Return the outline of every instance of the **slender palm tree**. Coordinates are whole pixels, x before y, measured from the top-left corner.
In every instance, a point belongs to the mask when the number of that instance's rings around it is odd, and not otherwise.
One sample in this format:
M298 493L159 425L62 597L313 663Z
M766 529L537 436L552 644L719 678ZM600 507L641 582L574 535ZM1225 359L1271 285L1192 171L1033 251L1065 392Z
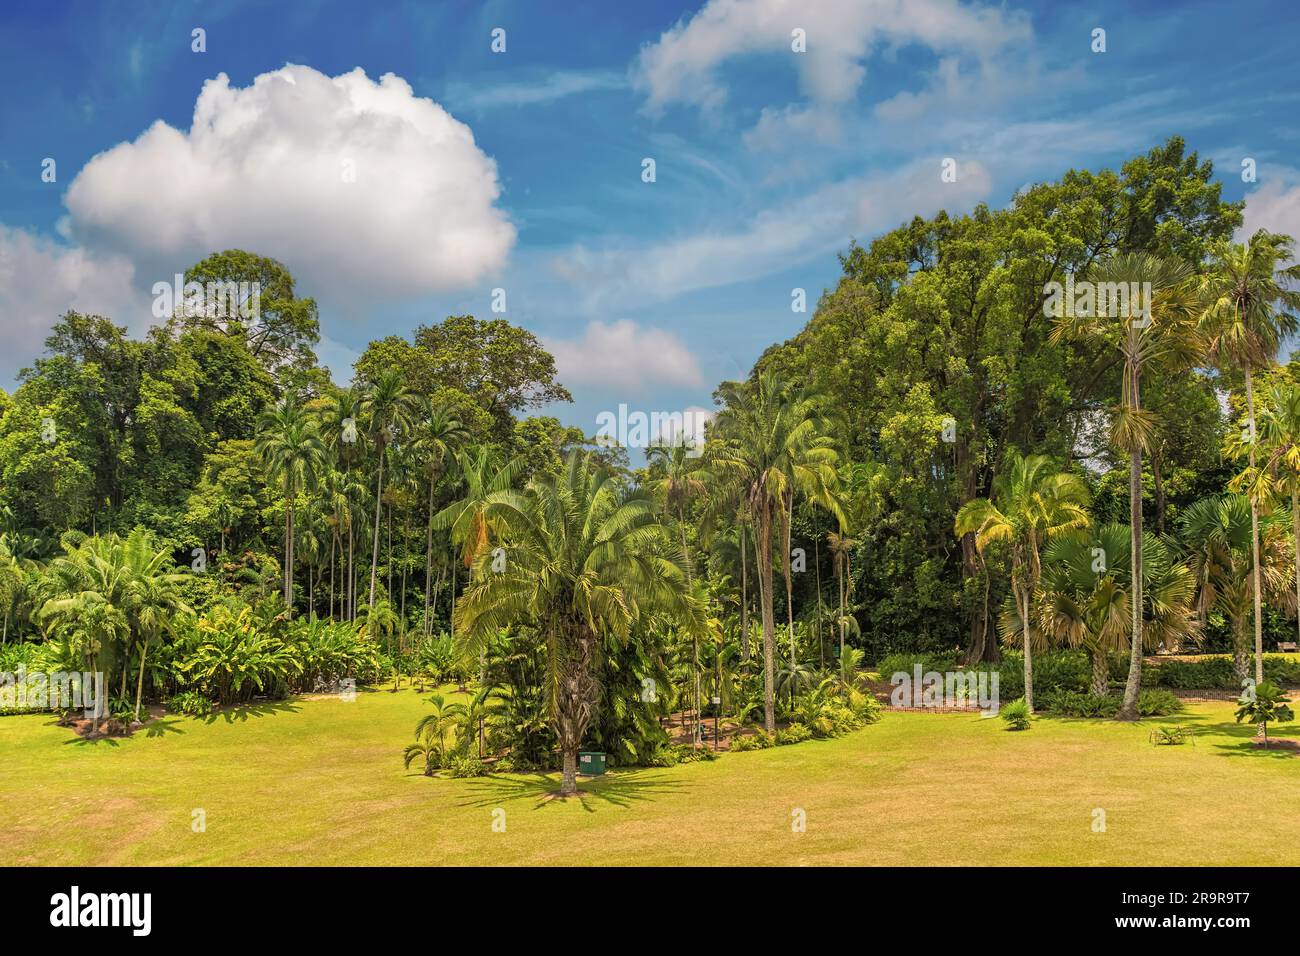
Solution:
M1008 454L1004 469L994 482L992 499L976 498L963 505L956 516L954 531L957 537L974 532L977 549L982 556L990 544L1001 542L1010 547L1012 563L1011 585L1023 633L1025 704L1033 712L1033 685L1030 602L1041 574L1041 548L1055 538L1077 532L1090 524L1086 508L1090 497L1085 483L1076 475L1053 471L1052 461L1046 456L1033 455L1025 457L1013 450Z
M1293 567L1296 604L1300 608L1300 385L1288 381L1276 383L1267 393L1263 415L1260 422L1260 449L1265 459L1257 474L1257 480L1263 487L1255 491L1255 496L1271 501L1282 495L1289 496L1292 540L1294 554ZM1297 626L1300 630L1300 614L1296 614Z
M272 479L279 481L284 496L285 514L283 597L288 612L292 614L293 598L294 534L294 514L295 502L300 492L314 489L325 466L326 453L316 422L298 402L294 396L289 395L262 416L254 448L265 464Z
M832 531L827 533L828 544L832 554L833 566L837 580L838 608L837 626L839 631L840 658L843 659L845 652L846 632L856 625L856 620L848 617L846 609L848 593L847 588L851 586L851 554L860 542L848 536L848 528L841 524L839 533Z
M1155 416L1141 404L1142 373L1152 367L1173 371L1191 365L1203 351L1204 343L1196 331L1194 280L1189 265L1147 253L1124 253L1107 258L1089 270L1086 278L1099 288L1149 289L1144 310L1136 308L1131 296L1125 309L1117 297L1107 296L1105 305L1095 302L1092 308L1061 310L1050 336L1054 343L1068 338L1090 341L1117 351L1123 360L1121 397L1112 414L1111 442L1129 455L1130 470L1130 555L1137 592L1141 593L1143 526L1142 503L1142 457L1154 436ZM1137 704L1141 681L1142 654L1140 602L1134 602L1130 610L1130 667L1119 718L1137 720Z
M400 370L381 371L367 384L362 398L361 409L366 422L368 436L375 452L377 462L375 511L368 605L373 608L375 603L380 531L382 524L382 516L385 456L388 447L402 436L410 432L417 409L417 395L408 389Z
M461 450L455 454L459 475L465 486L464 495L448 505L434 517L433 526L439 530L449 530L453 544L459 547L463 564L468 569L489 548L498 514L509 508L519 509L519 493L513 490L513 484L524 466L521 458L515 458L501 466L488 446L480 446L467 453Z
M539 628L546 643L548 707L563 757L561 794L576 794L577 752L600 702L599 663L605 644L625 644L635 623L656 608L688 610L683 567L673 553L667 529L659 522L653 500L641 490L633 489L588 453L572 452L560 473L539 475L530 483L526 495L501 500L498 511L510 534L510 557L503 570L493 570L489 554L479 555L473 581L463 596L456 624L456 635L466 657L484 654L489 640L506 627L524 622Z
M840 459L829 438L822 430L825 420L821 401L808 393L792 392L771 370L765 370L750 383L725 382L719 391L725 408L718 415L707 450L708 468L719 480L733 484L753 523L764 651L764 714L766 731L775 732L775 634L772 572L773 529L783 530L787 491L794 487L840 516L843 511L833 491L837 481L836 467Z
M1300 328L1300 322L1292 310L1300 310L1300 292L1288 288L1288 284L1300 281L1300 265L1283 268L1292 258L1292 238L1259 229L1246 244L1224 243L1216 247L1198 288L1203 300L1201 327L1208 340L1209 354L1220 370L1239 369L1243 376L1248 419L1247 432L1249 471L1255 474L1257 427L1253 381L1255 372L1274 364L1281 342ZM1262 595L1259 534L1260 502L1256 494L1250 494L1252 552L1251 575L1254 621L1256 682L1263 683Z
M451 409L425 397L421 409L421 425L416 439L415 454L423 464L428 489L426 537L423 634L427 638L432 632L432 616L431 612L435 505L435 490L445 470L448 460L454 460L455 451L468 440L470 434Z

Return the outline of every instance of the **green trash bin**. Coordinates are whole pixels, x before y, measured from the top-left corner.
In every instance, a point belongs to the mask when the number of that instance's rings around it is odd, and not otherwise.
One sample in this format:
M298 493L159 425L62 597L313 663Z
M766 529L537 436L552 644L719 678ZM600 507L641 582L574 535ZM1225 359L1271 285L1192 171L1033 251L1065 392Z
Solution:
M606 755L602 752L579 752L579 760L578 773L591 776L604 775Z

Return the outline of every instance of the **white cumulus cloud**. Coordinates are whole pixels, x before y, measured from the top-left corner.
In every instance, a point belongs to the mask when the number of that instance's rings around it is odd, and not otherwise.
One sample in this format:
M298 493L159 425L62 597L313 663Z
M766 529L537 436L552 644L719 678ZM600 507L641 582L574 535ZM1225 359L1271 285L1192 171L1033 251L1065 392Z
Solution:
M203 85L187 132L157 121L138 137L95 156L72 182L66 197L69 235L79 243L130 257L143 277L163 276L214 251L236 246L285 261L309 293L346 306L464 288L503 267L517 230L496 203L501 193L495 163L477 147L471 129L432 100L416 96L408 82L391 73L371 81L360 68L332 78L306 66L288 65L238 88L223 73Z
M40 354L53 323L69 309L105 316L136 331L149 319L149 300L132 287L133 266L120 256L97 256L81 248L67 247L0 224L0 385L10 380L20 367L30 366Z
M587 325L582 336L576 339L547 338L542 342L555 358L559 380L569 384L616 387L622 389L640 390L652 386L702 387L704 379L695 357L686 345L674 333L654 328L643 329L629 319L608 323L593 321Z

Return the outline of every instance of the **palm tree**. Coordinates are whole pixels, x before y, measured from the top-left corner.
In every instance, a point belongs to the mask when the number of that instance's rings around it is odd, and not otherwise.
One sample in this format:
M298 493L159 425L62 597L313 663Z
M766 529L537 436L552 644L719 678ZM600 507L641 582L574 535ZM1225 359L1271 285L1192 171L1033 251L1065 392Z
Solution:
M1180 533L1198 592L1197 604L1203 620L1211 610L1220 609L1228 620L1232 634L1235 670L1238 678L1244 681L1249 675L1249 641L1247 623L1253 604L1253 576L1248 573L1253 563L1253 522L1250 501L1242 494L1200 499L1188 507L1179 517ZM1281 530L1272 520L1264 520L1265 543L1262 580L1265 594L1278 598L1289 591L1285 583L1288 576L1283 544L1274 529Z
M827 533L828 544L832 554L833 566L836 575L839 606L837 622L839 633L840 659L843 660L845 653L846 632L851 629L855 629L857 625L856 619L850 619L846 612L847 592L846 583L851 587L851 571L850 564L852 552L860 542L848 536L847 529L842 523L839 533L832 531Z
M1300 291L1289 290L1286 285L1300 280L1300 265L1282 268L1291 258L1292 238L1260 229L1250 239L1248 244L1224 243L1216 247L1209 266L1198 289L1204 301L1200 324L1208 338L1209 354L1221 371L1237 368L1243 373L1247 406L1249 471L1253 475L1256 470L1256 420L1252 372L1273 365L1281 342L1300 328L1300 322L1291 310L1300 309ZM1263 683L1262 595L1259 546L1259 500L1253 493L1250 497L1252 562L1251 567L1254 620L1256 682Z
M294 505L299 492L314 489L325 464L326 454L316 423L292 395L288 395L262 416L254 448L265 464L272 479L280 482L284 497L286 520L285 524L283 590L285 605L291 615L293 600L294 526Z
M1055 343L1067 338L1091 341L1116 350L1123 360L1122 394L1112 417L1111 440L1116 447L1130 455L1130 558L1139 593L1142 573L1142 454L1151 444L1155 423L1154 415L1141 405L1141 381L1144 370L1153 365L1172 370L1190 364L1203 349L1195 328L1191 269L1184 263L1145 253L1126 253L1110 257L1090 269L1086 277L1098 286L1131 288L1133 283L1150 290L1145 317L1138 317L1134 308L1095 308L1081 311L1066 308L1057 320L1049 338ZM1136 720L1141 679L1142 653L1140 603L1133 602L1130 625L1130 667L1119 719Z
M773 616L772 572L773 526L784 529L787 494L796 488L841 516L842 510L833 492L838 454L822 430L825 420L820 399L806 393L794 393L770 370L765 370L750 384L727 382L719 390L725 408L718 414L708 450L709 469L722 481L733 484L755 527L755 552L760 595L765 671L764 700L765 727L769 733L775 732L775 628Z
M1258 473L1258 480L1264 487L1256 493L1261 497L1270 499L1281 493L1289 494L1294 559L1293 563L1296 604L1300 608L1300 387L1290 381L1276 384L1268 391L1260 427L1260 447L1266 458ZM1300 613L1297 613L1297 627L1300 628Z
M510 509L519 510L521 499L512 487L523 466L522 459L516 458L500 466L488 446L480 446L469 455L462 451L456 453L459 474L465 485L465 494L448 505L435 516L433 524L436 529L450 531L453 544L460 546L462 563L468 568L488 549L498 514Z
M466 657L484 654L489 640L507 626L526 622L539 628L545 640L549 710L563 758L561 794L576 794L577 752L601 698L597 666L605 642L626 643L634 624L655 607L687 609L683 569L673 557L665 527L658 521L653 500L642 491L630 488L589 453L572 452L560 473L534 477L525 496L502 497L497 509L511 536L510 559L504 570L493 571L488 554L479 557L473 582L463 596L455 630Z
M448 407L436 403L426 397L423 401L421 415L422 425L416 440L415 451L417 458L423 460L428 488L424 601L424 636L428 637L432 632L431 595L433 562L433 546L435 489L445 469L447 461L469 437L469 431Z
M171 631L178 614L192 611L181 598L179 587L188 575L177 572L169 546L159 546L150 533L142 529L136 529L121 544L122 559L130 578L130 600L127 612L127 618L136 639L139 661L133 720L138 723L140 719L146 661L151 641Z
M1086 509L1089 499L1087 487L1078 476L1054 471L1049 457L1036 455L1023 457L1013 449L1008 455L1003 472L995 479L992 499L976 498L963 505L956 516L954 531L957 537L974 532L976 547L982 557L989 544L1001 541L1010 547L1013 567L1011 585L1022 625L1023 638L1025 702L1031 714L1033 709L1032 663L1030 602L1041 573L1040 548L1054 538L1076 532L1090 524Z
M369 595L368 604L372 609L375 603L383 489L385 456L388 446L404 433L410 431L416 412L416 395L408 389L400 372L396 370L380 371L368 384L362 400L362 411L366 420L368 435L374 447L377 460L376 497Z
M1109 688L1109 654L1127 649L1131 613L1132 585L1128 527L1109 523L1097 529L1095 536L1089 539L1062 537L1049 544L1044 553L1044 567L1038 604L1038 622L1043 635L1087 651L1092 667L1092 694L1105 697ZM1193 609L1196 582L1189 567L1174 560L1167 544L1149 533L1144 543L1143 610L1143 640L1146 649L1155 650L1162 644L1171 647L1198 628Z
M447 701L442 694L433 694L429 700L435 710L420 719L415 728L415 742L406 747L404 753L404 765L407 769L418 756L424 760L424 776L433 776L434 769L442 765L448 753L447 732L455 727L465 711L464 705Z

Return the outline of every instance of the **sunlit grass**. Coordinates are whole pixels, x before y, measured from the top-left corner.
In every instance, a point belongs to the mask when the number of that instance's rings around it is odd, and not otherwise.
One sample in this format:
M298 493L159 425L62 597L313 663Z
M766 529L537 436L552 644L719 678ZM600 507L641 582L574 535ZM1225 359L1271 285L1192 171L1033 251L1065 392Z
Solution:
M336 699L295 700L201 720L167 717L130 740L81 741L46 716L0 717L0 855L15 864L1148 864L1290 864L1299 832L1300 757L1252 747L1253 727L1234 725L1230 703L1197 703L1180 717L1128 725L1107 721L1037 719L1029 732L1009 733L999 719L887 712L880 723L840 740L722 756L718 761L664 769L616 771L583 783L581 799L553 800L555 775L433 780L403 768L400 755L428 694L364 690L353 704ZM1195 744L1156 748L1147 741L1151 727L1174 722L1197 727ZM806 811L807 832L791 831L795 808ZM192 813L204 810L207 832L192 832ZM493 832L493 810L505 810L506 832ZM1105 811L1105 832L1094 832L1095 809ZM1270 733L1293 740L1297 731L1283 725Z

